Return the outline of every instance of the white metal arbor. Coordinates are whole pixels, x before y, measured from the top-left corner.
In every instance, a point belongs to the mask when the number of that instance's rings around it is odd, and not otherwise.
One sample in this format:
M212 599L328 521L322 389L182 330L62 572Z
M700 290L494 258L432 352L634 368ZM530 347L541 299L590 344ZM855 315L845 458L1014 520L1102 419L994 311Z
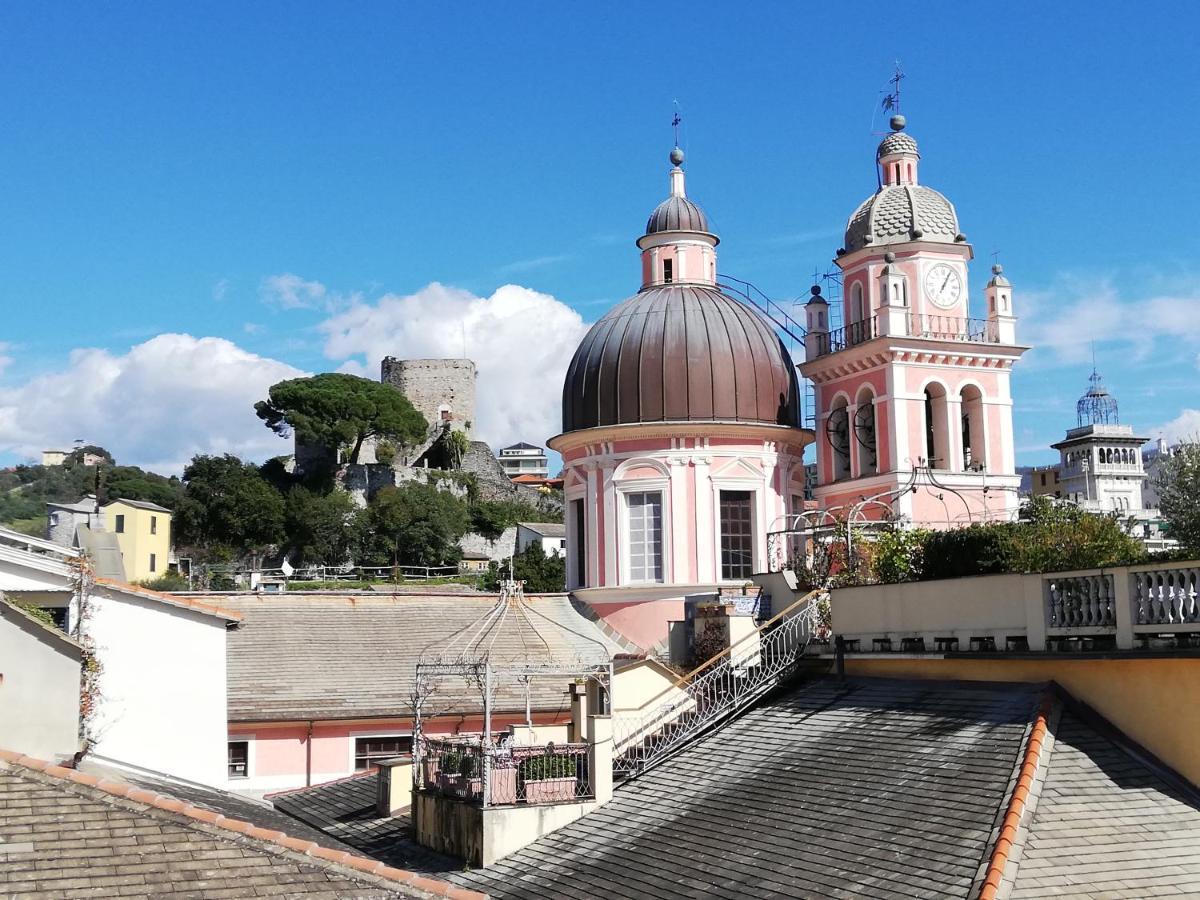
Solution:
M454 735L452 741L458 753L471 753L478 761L478 790L459 794L466 799L479 796L485 806L494 798L490 779L498 756L511 760L523 753L508 736L494 732L493 712L498 694L511 703L523 699L526 726L533 727L533 692L538 682L548 682L564 692L569 683L591 684L601 712L608 706L613 674L612 653L605 641L546 615L524 597L523 583L510 578L502 582L498 601L481 617L450 636L424 648L418 661L412 703L414 712L413 745L414 760L413 771L414 786L421 788L429 770L424 761L438 754L438 739L424 735L424 721L439 714L436 704L442 690L450 683L452 696L458 696L463 683L477 691L481 701L483 724L478 736ZM580 755L580 748L561 744L557 751L549 747L550 755Z

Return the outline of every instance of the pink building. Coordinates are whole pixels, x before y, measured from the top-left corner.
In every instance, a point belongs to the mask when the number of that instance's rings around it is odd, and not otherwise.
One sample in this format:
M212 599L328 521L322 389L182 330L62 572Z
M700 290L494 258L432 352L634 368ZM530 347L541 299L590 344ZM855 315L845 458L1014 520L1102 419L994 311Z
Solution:
M569 587L612 627L647 650L667 640L669 622L683 619L684 597L745 582L752 573L767 569L767 531L804 501L803 449L814 438L801 426L800 391L794 364L771 323L756 309L717 286L716 235L710 231L704 211L686 196L680 149L671 152L670 196L653 211L641 239L642 286L638 293L610 310L587 333L570 364L563 392L563 432L549 442L564 458Z
M807 308L806 360L800 371L814 383L817 412L818 501L825 510L877 519L890 511L917 525L948 527L996 518L1011 518L1017 506L1010 370L1027 348L1016 344L1011 285L996 264L984 291L986 316L971 318L968 264L974 253L960 229L956 209L942 194L920 183L918 142L904 131L905 119L897 114L877 151L880 188L851 215L837 260L843 282L842 327L831 330L830 308L816 287Z

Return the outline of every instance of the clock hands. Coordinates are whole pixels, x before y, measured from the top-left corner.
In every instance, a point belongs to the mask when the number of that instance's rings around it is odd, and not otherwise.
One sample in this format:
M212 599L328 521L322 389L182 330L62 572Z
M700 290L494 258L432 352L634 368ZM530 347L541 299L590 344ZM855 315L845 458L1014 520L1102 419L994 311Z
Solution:
M939 294L943 292L947 286L949 281L953 275L953 270L948 270L947 275L942 285L939 289Z

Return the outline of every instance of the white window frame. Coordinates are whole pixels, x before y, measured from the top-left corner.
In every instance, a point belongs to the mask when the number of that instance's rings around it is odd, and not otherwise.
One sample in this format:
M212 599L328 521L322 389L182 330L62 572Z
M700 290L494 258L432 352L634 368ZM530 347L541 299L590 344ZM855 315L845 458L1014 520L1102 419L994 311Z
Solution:
M721 542L720 497L721 491L745 491L751 494L752 524L752 572L764 572L764 550L762 546L764 530L763 515L763 501L765 486L762 477L731 477L711 479L712 487L712 507L713 513L711 541L714 564L714 574L719 584L742 584L745 579L730 581L723 579L721 571Z
M671 555L671 519L670 490L669 479L665 477L632 479L615 485L619 501L619 531L620 583L624 585L650 585L670 583L673 566ZM634 580L630 568L630 538L631 528L628 497L632 494L658 493L660 497L662 522L660 531L662 566L662 578L658 580Z
M377 730L365 731L351 731L349 735L348 748L348 762L347 771L352 775L370 771L370 768L361 771L356 768L356 747L358 739L380 739L413 738L413 732L411 724L407 730L394 730L381 731Z
M227 735L227 752L226 779L231 782L244 783L254 778L256 769L255 758L256 735L239 733L234 735ZM228 743L245 742L247 746L247 771L245 776L233 776L228 774Z

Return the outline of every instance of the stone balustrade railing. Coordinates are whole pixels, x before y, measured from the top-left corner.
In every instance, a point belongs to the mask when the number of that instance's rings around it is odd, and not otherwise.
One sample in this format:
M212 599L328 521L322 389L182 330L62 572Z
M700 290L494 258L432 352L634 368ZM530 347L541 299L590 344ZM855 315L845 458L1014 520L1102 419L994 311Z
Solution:
M1174 563L1157 563L1057 573L1000 575L835 589L831 597L833 631L847 641L850 650L956 649L987 648L1039 651L1062 648L1133 650L1200 646L1200 560Z

